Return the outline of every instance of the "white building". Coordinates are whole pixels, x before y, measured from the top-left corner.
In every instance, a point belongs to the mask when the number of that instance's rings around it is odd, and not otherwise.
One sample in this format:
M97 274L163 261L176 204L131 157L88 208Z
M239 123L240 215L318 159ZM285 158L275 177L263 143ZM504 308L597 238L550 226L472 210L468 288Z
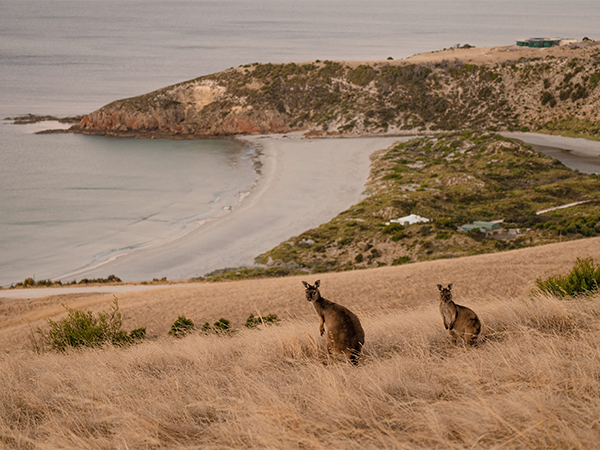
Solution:
M410 215L396 219L392 219L389 223L386 224L393 223L398 223L404 225L410 225L418 223L425 223L430 221L430 219L419 216L414 214L410 214Z

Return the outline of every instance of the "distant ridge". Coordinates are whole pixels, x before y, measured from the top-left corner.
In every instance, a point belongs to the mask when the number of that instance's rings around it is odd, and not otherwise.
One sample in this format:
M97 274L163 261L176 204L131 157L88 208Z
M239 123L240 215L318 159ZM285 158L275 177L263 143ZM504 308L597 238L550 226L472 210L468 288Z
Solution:
M284 133L296 130L310 131L312 135L409 134L461 129L497 131L509 130L569 132L598 136L600 128L599 116L600 42L592 41L542 49L523 48L515 46L476 48L470 46L422 54L403 60L353 62L315 61L297 64L249 64L167 87L136 97L115 101L86 116L69 130L78 133L133 137L191 138L228 136L242 134Z

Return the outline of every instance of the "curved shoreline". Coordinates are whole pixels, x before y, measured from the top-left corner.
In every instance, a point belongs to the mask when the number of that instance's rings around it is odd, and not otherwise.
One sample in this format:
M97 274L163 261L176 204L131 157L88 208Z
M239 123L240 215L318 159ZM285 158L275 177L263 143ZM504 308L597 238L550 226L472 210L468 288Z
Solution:
M131 252L95 269L85 269L78 272L81 277L96 278L105 273L114 273L125 281L140 281L166 277L170 280L179 280L202 276L209 272L219 269L252 265L255 257L293 236L323 223L360 200L370 170L369 157L374 151L387 147L400 139L395 137L344 139L301 139L299 135L244 136L242 140L263 146L261 176L248 195L243 198L238 206L216 220L206 223L185 235L158 246Z
M104 257L108 256L108 259L103 260L96 262L100 258L96 258L91 262L85 266L62 274L53 278L53 281L61 280L62 281L100 270L105 266L121 258L134 253L159 247L179 240L190 234L195 232L205 225L223 218L230 214L242 205L245 199L249 197L257 186L263 176L261 168L264 164L260 159L262 155L262 150L257 146L244 140L244 145L250 146L252 155L250 158L257 177L252 185L247 189L243 191L239 191L237 195L237 203L233 206L224 206L221 214L205 219L201 220L186 230L184 230L174 236L163 240L151 241L149 243L112 250L105 252Z

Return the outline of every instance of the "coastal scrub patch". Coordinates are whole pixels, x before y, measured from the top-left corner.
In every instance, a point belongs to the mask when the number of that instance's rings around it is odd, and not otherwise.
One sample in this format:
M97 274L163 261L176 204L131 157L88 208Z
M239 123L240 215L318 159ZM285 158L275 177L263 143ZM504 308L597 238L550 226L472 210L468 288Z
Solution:
M49 349L54 351L63 352L71 348L84 347L99 347L105 345L114 345L121 346L130 344L145 338L146 332L145 328L139 328L128 333L122 329L122 316L118 304L116 297L109 311L101 311L95 314L91 311L76 310L63 305L67 312L67 317L58 321L48 320L49 329L36 328L41 338L41 343L34 339L33 346L38 351Z
M574 50L572 56L541 58L521 58L501 63L475 64L454 59L423 63L388 60L370 64L365 63L357 65L327 60L301 64L252 63L163 88L141 96L116 101L84 117L71 131L84 133L147 137L188 137L287 132L294 130L304 130L315 133L355 134L397 131L424 132L475 129L479 131L551 130L561 134L577 132L596 137L600 136L600 123L597 119L597 101L600 96L600 59L591 52L599 43L589 42Z

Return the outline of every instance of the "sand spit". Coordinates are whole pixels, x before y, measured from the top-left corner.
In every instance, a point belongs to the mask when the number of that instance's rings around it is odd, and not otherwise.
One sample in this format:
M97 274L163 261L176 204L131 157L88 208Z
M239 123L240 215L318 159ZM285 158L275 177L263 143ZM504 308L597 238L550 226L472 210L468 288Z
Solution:
M251 191L240 195L241 202L219 219L206 222L190 233L156 247L140 249L119 256L103 264L74 271L57 278L67 283L76 278L102 278L113 273L128 283L166 278L171 281L182 281L219 269L252 265L255 257L294 236L329 220L342 211L360 201L370 169L369 157L374 151L386 148L398 141L409 141L410 137L379 137L306 139L297 133L288 135L250 136L242 138L261 148L262 176ZM519 139L528 143L565 149L578 156L596 159L600 153L600 142L531 133L501 133L508 137ZM35 289L23 294L8 290L0 291L0 298L36 298L59 293L53 290ZM90 288L71 287L83 292L90 292ZM103 292L122 292L117 289Z

